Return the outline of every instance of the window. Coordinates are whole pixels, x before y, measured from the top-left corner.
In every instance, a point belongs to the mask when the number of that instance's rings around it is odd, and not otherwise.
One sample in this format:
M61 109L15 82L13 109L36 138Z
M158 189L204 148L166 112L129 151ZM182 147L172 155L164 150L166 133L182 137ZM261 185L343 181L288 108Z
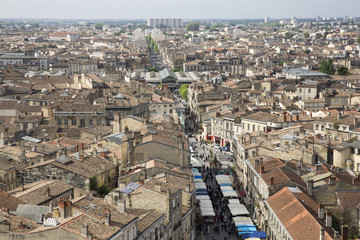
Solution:
M319 130L319 126L320 125L316 124L316 130Z
M68 125L68 119L64 119L64 125Z
M73 119L72 121L72 125L77 125L76 119Z
M85 126L85 120L84 119L80 119L80 126Z
M301 87L300 89L299 87L299 93L303 92L302 91Z
M308 93L311 93L311 89L308 89Z
M97 121L97 125L101 125L102 123L101 119L98 119Z
M60 119L58 119L58 125L62 125L62 120Z
M255 131L255 125L253 125L253 131Z
M93 123L92 119L89 119L89 126L92 126L93 124Z
M250 124L247 124L247 130L251 129L250 128Z

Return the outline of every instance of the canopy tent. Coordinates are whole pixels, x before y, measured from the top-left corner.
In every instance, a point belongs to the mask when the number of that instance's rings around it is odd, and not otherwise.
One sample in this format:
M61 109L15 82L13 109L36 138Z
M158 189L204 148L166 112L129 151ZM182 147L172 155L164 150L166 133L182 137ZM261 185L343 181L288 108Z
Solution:
M196 196L204 195L208 195L208 193L206 192L196 192Z
M238 198L238 196L236 192L236 191L233 190L229 191L231 190L223 192L223 196L226 198Z
M196 189L196 193L206 192L204 193L208 194L206 189Z
M213 210L207 209L201 209L201 213L203 217L213 217L215 216L215 212Z
M247 225L254 225L253 222L250 217L233 217L233 220L236 226Z
M192 173L199 173L199 170L196 168L191 168Z
M200 201L200 208L203 207L207 207L208 206L212 208L213 205L212 204L211 200L203 199L201 200Z
M209 195L197 195L196 198L198 200L210 200L210 199Z
M202 179L202 177L200 173L193 173L193 177L196 178Z
M240 201L237 199L229 199L229 204L238 204L239 203L240 205Z
M203 181L201 182L195 182L195 188L198 189L205 189L206 191L206 186L204 182Z
M233 184L229 183L221 183L218 185L223 186L231 186Z
M228 183L232 184L232 181L229 175L216 175L216 179L218 183L219 184L224 183Z
M255 231L251 233L245 233L241 236L245 239L249 239L248 240L252 239L256 239L267 238L267 236L265 232L261 231Z
M245 225L241 226L237 227L237 228L239 232L239 234L243 235L241 234L243 233L250 232L254 232L257 231L256 226L254 225Z
M233 188L230 186L220 186L221 191L224 192L229 191L233 191Z
M242 204L238 203L239 204L229 204L228 206L230 211L233 217L234 216L239 216L246 215L250 215L250 214L246 207Z
M202 164L196 159L192 157L191 158L191 163L192 167L196 167L201 168L202 166Z
M200 178L194 178L194 183L201 182L202 182L204 181Z

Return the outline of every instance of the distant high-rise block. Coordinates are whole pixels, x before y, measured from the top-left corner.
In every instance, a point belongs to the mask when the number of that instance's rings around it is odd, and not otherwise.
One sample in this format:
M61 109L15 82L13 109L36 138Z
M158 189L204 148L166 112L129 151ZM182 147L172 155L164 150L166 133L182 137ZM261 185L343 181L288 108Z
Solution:
M173 28L177 28L182 27L182 19L170 18L165 18L167 19L161 18L154 18L156 19L151 18L149 19L148 20L148 26L151 27L160 27L162 25Z

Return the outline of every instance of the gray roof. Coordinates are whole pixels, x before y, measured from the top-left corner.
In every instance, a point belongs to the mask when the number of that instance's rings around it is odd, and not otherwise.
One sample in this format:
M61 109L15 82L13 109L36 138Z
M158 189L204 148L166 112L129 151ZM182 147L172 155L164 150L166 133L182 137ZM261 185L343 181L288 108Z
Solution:
M283 72L287 73L301 77L319 76L322 76L325 77L329 75L324 73L318 72L313 72L306 69L298 68L285 68L284 67Z
M298 137L294 136L290 134L288 134L284 135L284 136L279 139L281 140L298 140Z
M28 219L34 221L38 223L42 223L43 219L43 218L47 213L51 212L51 207L46 206L42 206L25 204L19 204L15 213L14 214Z
M124 137L124 133L117 133L106 137L105 139L111 142L116 142L114 143L121 144L122 142L122 138Z
M164 79L168 77L173 77L171 78L177 79L176 75L170 70L166 68L160 71L160 75L161 79Z

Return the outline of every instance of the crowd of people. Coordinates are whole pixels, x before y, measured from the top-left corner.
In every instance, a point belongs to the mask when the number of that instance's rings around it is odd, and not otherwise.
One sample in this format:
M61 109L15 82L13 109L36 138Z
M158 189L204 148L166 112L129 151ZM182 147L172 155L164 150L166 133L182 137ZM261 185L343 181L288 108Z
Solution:
M214 208L215 216L213 219L212 232L213 234L212 239L220 239L214 235L215 233L223 235L225 240L232 238L232 239L236 239L238 235L236 229L235 225L233 224L231 214L228 207L228 199L224 198L219 185L217 183L213 169L209 167L202 166L201 170L202 177L206 185L207 191L212 202ZM200 226L200 230L206 235L210 234L210 225L207 226L205 225Z

